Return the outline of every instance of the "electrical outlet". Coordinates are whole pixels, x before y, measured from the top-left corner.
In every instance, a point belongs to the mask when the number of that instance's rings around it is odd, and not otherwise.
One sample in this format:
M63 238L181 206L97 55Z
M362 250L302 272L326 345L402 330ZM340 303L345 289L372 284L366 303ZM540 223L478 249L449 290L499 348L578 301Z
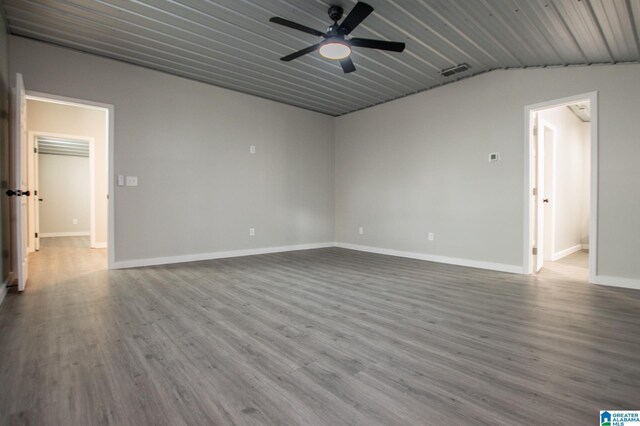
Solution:
M249 228L249 236L253 236L251 237L255 236L255 228Z
M256 152L256 146L252 145L251 145L249 150L250 154L255 154Z
M434 234L433 232L429 232L428 235L428 239L429 241L433 241L434 239Z
M138 180L137 176L126 176L126 186L138 186Z
M359 235L363 235L364 233L364 227L360 226L362 227L359 227L358 231Z
M78 219L74 218L73 220L72 218L72 223L73 225L77 225L78 223Z

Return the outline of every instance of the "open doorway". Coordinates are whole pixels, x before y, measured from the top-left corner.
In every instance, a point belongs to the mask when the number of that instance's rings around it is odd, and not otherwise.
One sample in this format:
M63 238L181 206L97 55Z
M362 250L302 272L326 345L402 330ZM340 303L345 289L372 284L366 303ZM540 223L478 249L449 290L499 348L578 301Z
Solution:
M48 253L34 255L50 259L73 247L73 255L80 264L82 255L92 259L92 265L101 269L107 269L108 226L108 110L104 108L79 104L63 103L57 100L27 95L26 109L27 123L27 173L28 187L32 195L28 200L27 211L27 252L32 253L42 250ZM43 267L43 262L35 262L36 258L29 268Z
M576 278L592 281L595 275L596 247L596 171L595 157L597 141L597 100L595 93L526 107L528 163L526 192L528 219L525 224L526 229L525 266L529 273L550 272L569 272Z
M89 244L84 244L82 253L70 253L63 250L50 250L49 255L56 252L57 256L35 256L41 253L31 253L40 267L38 272L48 278L55 274L54 263L66 264L79 271L83 259L77 259L84 253L98 253L98 262L83 262L90 267L84 271L111 268L115 257L114 201L108 194L113 192L113 169L114 109L113 105L75 99L62 96L26 91L23 75L17 72L12 95L11 121L13 125L10 147L10 183L5 195L10 198L11 269L8 279L9 283L15 281L18 293L25 290L31 270L29 251L33 252L44 245L41 243L39 209L39 187L42 182L37 176L40 171L38 145L43 138L51 142L77 144L85 140L89 146L90 172L88 177L89 191L93 196L89 204L90 213ZM97 113L100 117L99 124L90 125L86 116ZM59 164L52 169L60 174L66 171L65 165ZM78 225L75 221L73 216L70 223ZM28 121L28 110L31 117Z

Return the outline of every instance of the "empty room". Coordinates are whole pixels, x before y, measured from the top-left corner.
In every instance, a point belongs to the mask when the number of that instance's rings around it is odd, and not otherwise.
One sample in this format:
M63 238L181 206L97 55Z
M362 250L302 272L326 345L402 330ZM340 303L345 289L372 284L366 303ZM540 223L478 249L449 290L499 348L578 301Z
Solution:
M640 116L640 0L260 0L2 0L0 7L0 225L0 425L452 425L640 424Z

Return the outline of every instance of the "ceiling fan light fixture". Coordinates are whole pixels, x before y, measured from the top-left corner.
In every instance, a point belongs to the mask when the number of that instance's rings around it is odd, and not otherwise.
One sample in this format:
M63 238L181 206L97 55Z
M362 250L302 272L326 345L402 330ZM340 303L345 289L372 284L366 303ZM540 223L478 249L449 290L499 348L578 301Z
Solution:
M339 40L328 40L321 45L319 51L321 56L328 59L335 60L339 60L344 59L350 56L351 52L351 48L347 42Z
M300 31L320 38L317 43L280 58L281 61L289 62L318 50L321 57L339 62L344 73L351 73L357 70L350 56L354 47L361 48L374 49L391 52L402 52L405 48L405 43L352 37L349 35L374 11L373 7L359 0L345 18L338 25L338 21L342 18L343 9L335 4L328 9L329 16L333 23L327 29L325 33L306 26L277 16L269 19L270 22Z

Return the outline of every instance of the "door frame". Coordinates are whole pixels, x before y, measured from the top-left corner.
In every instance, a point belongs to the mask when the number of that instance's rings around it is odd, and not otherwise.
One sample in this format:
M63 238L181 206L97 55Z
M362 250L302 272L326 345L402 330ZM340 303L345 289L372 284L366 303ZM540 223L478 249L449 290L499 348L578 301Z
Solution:
M551 107L564 106L579 102L589 101L591 110L590 173L590 185L589 262L589 282L596 283L597 278L598 224L598 124L598 91L586 93L557 99L525 106L524 111L524 137L525 143L524 176L524 215L523 234L524 238L523 251L523 273L532 274L532 220L531 209L533 205L532 198L533 185L532 176L533 159L532 152L533 124L531 118L533 113L543 109L547 109Z
M114 184L114 105L110 104L74 98L34 91L26 90L26 99L79 107L98 109L106 112L107 116L107 123L106 127L107 159L108 164L107 171L108 186L107 189L108 205L107 238L108 262L108 269L113 269L115 261L115 207ZM80 137L82 139L86 141L87 137ZM94 224L91 228L96 228ZM93 143L89 146L93 147ZM89 153L92 155L93 151Z
M90 206L89 210L90 214L90 244L91 248L104 248L96 246L96 214L95 203L96 199L95 188L95 172L96 168L95 147L95 141L93 137L65 134L61 134L50 132L36 130L28 132L28 138L30 145L35 147L35 141L41 137L47 137L63 139L68 139L87 142L89 146L89 173L90 195L89 200ZM38 208L38 197L32 197L32 206L34 210ZM35 158L35 154L33 151L29 153L30 158ZM32 160L34 165L34 172L39 173L35 168L36 166L35 161ZM30 249L35 248L30 245L29 246ZM39 224L35 224L37 229ZM30 98L28 100L34 100ZM39 187L39 182L37 186ZM29 240L31 240L31 235Z

